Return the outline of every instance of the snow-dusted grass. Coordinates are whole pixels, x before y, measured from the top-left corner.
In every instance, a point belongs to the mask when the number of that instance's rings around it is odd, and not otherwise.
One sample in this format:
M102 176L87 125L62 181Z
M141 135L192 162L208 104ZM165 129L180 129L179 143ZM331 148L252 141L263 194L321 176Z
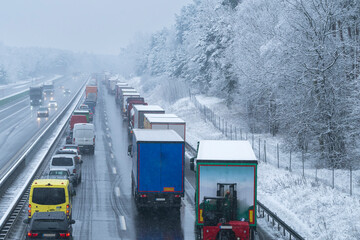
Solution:
M315 181L315 171L312 167L311 160L306 160L305 169L306 177L302 178L302 168L301 153L292 153L292 172L287 171L289 160L286 156L287 152L280 149L280 169L277 168L276 147L277 143L281 144L281 139L275 138L268 135L256 135L254 143L256 155L258 152L257 146L259 137L267 142L267 163L263 162L263 146L260 146L261 154L258 175L258 199L298 232L307 239L322 240L332 239L345 240L360 239L360 202L357 195L351 197L347 192L343 191L349 183L349 172L336 170L335 185L339 187L334 189L320 181ZM147 78L145 85L140 78L129 80L130 84L138 90L148 103L161 105L169 113L176 114L185 120L187 125L187 141L195 147L197 141L203 139L227 139L211 122L205 119L203 115L188 98L166 100L162 97L169 86L164 87L158 79ZM231 111L227 109L222 101L216 98L199 97L198 100L218 114L227 119L229 123L246 128L242 116L235 116ZM331 181L331 170L319 170L317 174L318 178ZM354 172L354 186L360 187L359 172ZM252 136L248 135L249 141L252 142ZM342 178L342 182L336 181Z

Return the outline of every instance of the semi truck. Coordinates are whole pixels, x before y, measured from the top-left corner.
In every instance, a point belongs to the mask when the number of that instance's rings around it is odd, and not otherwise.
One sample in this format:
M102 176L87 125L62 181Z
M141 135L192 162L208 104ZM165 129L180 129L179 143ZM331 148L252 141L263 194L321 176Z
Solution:
M206 240L215 239L231 239L252 240L255 238L257 221L256 216L257 192L257 165L258 163L249 141L216 140L203 140L198 143L197 156L190 159L190 169L195 170L196 184L195 190L196 228L197 239L202 239Z
M53 100L54 92L54 86L53 81L48 81L43 84L43 92L46 99L47 97L51 100Z
M173 114L144 114L144 128L147 129L171 129L175 131L186 141L185 137L186 135L186 122L182 119Z
M97 91L97 86L93 86L87 85L86 88L85 92L86 94L86 98L87 98L89 93L93 93L96 97L97 99L97 95L98 89Z
M140 105L148 105L145 101L143 97L128 97L126 100L126 114L125 112L124 120L126 120L130 119L130 113L133 107L133 105L137 104Z
M117 83L115 87L115 101L118 105L120 102L120 93L122 89L128 89L133 87L129 86L127 85L129 84L122 82L118 83Z
M180 209L181 205L181 199L184 195L184 160L185 144L183 139L173 130L160 130L138 129L134 129L134 135L132 145L129 144L128 155L132 157L132 171L131 175L132 181L132 194L137 208L149 208L153 209L165 207L166 208Z
M122 92L120 100L120 106L123 117L124 115L125 117L127 105L127 99L129 98L140 97L140 94L136 92L132 91L133 92Z
M33 106L37 106L42 104L43 102L43 87L41 86L37 87L30 87L29 93L30 99L30 105Z

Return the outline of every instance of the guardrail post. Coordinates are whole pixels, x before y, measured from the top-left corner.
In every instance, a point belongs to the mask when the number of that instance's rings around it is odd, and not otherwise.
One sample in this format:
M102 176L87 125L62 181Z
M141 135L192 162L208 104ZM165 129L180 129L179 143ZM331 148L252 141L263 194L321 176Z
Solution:
M277 142L277 163L279 169L279 145Z

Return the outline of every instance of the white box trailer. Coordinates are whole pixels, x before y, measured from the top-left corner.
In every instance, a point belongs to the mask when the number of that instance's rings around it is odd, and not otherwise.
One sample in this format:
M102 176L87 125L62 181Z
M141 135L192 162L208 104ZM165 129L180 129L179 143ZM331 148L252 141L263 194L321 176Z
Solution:
M126 109L127 105L126 107L127 102L126 100L131 97L140 97L140 94L136 92L124 92L121 96L120 101L120 105L122 113L123 114L127 113L126 112Z
M186 122L182 119L173 114L144 114L144 128L147 129L171 129L178 133L184 140L185 142L186 130ZM169 116L166 115L171 115Z
M160 114L164 114L165 112L165 110L159 106L157 105L135 105L133 106L134 114L134 123L133 128L140 128L140 129L144 128L144 114L149 113Z

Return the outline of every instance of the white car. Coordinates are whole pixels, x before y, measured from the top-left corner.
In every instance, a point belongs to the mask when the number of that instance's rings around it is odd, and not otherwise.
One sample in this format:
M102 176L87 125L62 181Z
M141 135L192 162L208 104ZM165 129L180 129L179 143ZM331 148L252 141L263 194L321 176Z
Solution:
M48 107L53 108L57 108L57 106L58 106L56 101L54 100L50 100L48 104Z
M70 154L57 154L52 157L50 165L50 171L54 170L58 170L60 168L65 168L69 170L71 174L75 174L75 181L78 185L81 181L81 166L82 162L79 158L78 156Z

